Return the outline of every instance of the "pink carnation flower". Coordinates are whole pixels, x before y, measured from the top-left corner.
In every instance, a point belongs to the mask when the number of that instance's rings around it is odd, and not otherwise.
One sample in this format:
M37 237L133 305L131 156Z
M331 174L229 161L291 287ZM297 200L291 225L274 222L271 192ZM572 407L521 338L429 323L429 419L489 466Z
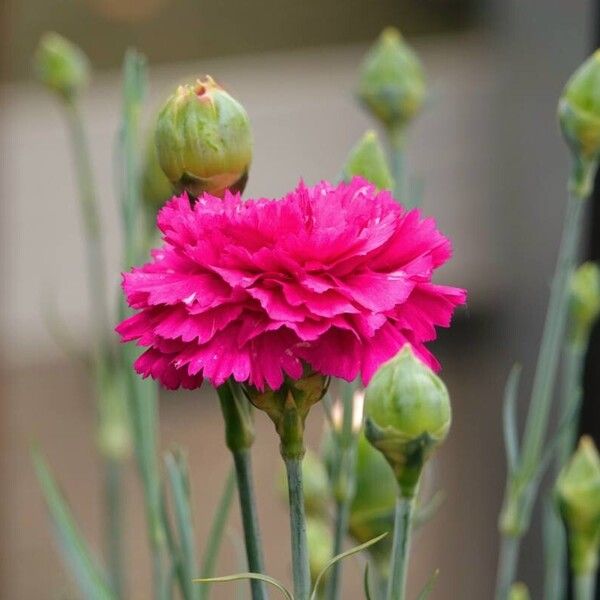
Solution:
M116 327L124 342L135 340L147 349L135 362L137 373L157 379L167 388L197 388L205 378L217 387L231 377L259 388L279 389L285 376L300 379L305 363L321 374L352 380L360 373L366 385L377 368L409 342L422 361L437 369L438 363L423 344L436 338L436 326L449 326L454 308L466 301L465 290L431 283L432 272L448 260L451 254L451 242L438 231L432 218L422 218L418 210L405 211L386 190L380 192L362 178L336 185L324 181L309 189L301 182L295 191L280 199L242 200L239 195L226 194L224 200L205 194L192 206L186 194L172 199L158 214L158 225L163 235L163 246L152 251L152 261L123 275L123 288L129 305L138 312Z

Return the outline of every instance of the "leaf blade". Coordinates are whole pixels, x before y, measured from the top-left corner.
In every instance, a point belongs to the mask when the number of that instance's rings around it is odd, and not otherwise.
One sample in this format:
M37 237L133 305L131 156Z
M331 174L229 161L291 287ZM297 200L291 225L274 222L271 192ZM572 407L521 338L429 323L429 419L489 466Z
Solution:
M35 470L46 504L51 516L62 552L65 561L73 573L77 583L84 597L96 600L116 600L105 577L93 558L87 544L79 531L71 511L43 455L37 448L33 448L31 452Z
M273 578L259 573L246 572L244 573L240 573L227 576L206 578L198 578L193 580L194 583L222 583L236 581L244 579L252 579L262 581L271 585L279 590L287 600L294 600L292 595L280 582Z
M354 547L333 557L320 572L317 577L309 600L315 600L319 586L324 576L331 566L347 557L362 551L372 546L380 541L389 534L386 532L360 545Z

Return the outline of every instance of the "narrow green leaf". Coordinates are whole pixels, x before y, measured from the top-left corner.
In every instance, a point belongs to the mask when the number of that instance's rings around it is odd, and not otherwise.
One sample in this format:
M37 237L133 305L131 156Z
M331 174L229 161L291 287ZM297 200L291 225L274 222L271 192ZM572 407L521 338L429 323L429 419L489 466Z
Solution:
M194 600L197 596L197 588L191 583L197 572L197 567L194 528L191 511L188 470L184 456L180 451L166 453L165 461L172 494L181 554L181 566L183 577L182 593L185 600Z
M333 557L326 565L317 576L311 596L309 600L315 600L317 596L317 592L322 579L328 570L337 562L347 557L362 551L372 546L380 541L389 534L386 532L360 545L354 547Z
M509 473L514 473L518 467L519 455L519 451L518 432L516 414L516 400L517 400L521 369L520 365L515 364L511 370L504 391L503 414L503 421L504 439Z
M365 178L379 188L389 190L393 188L393 180L386 160L384 151L375 132L371 130L366 132L359 142L351 151L347 159L344 167L342 176L344 180L348 181L354 176L360 176Z
M204 578L194 579L194 583L216 583L229 582L247 579L251 579L263 581L273 586L279 590L287 600L294 600L292 594L279 582L275 579L266 575L255 573L247 572L226 576L220 577Z
M105 577L93 558L85 541L79 531L71 511L42 454L35 447L32 451L32 457L37 477L41 487L58 539L59 544L65 561L73 573L83 596L92 600L116 600Z
M417 598L417 600L425 600L429 596L433 589L439 575L439 569L436 569L433 573L428 581L425 586L420 593Z
M369 580L369 563L367 562L365 566L365 569L363 579L363 586L366 600L372 600L370 591Z
M203 579L209 578L213 576L219 552L224 535L225 527L227 523L231 507L235 489L235 470L231 468L225 483L212 523L203 558L200 574ZM204 600L208 597L210 586L201 586L199 598Z

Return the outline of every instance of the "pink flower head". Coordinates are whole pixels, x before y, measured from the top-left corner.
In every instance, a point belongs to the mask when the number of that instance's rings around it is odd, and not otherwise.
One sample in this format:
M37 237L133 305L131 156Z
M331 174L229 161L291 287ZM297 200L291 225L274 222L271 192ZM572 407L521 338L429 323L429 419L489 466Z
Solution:
M438 363L423 344L436 338L436 326L448 327L454 308L467 300L465 290L431 283L432 272L450 258L452 246L430 218L422 218L418 210L407 211L396 203L389 191L379 191L364 179L334 185L324 181L309 189L302 183L282 199L244 200L227 192L223 200L204 193L192 206L186 194L171 199L158 214L158 225L163 235L163 247L153 250L151 261L123 275L123 287L128 303L137 312L116 328L124 342L135 340L147 349L134 363L137 373L157 379L167 388L197 388L205 378L217 387L231 377L259 388L279 389L285 377L300 378L305 364L321 374L352 380L360 373L366 384L378 367L408 343L425 363L438 369Z

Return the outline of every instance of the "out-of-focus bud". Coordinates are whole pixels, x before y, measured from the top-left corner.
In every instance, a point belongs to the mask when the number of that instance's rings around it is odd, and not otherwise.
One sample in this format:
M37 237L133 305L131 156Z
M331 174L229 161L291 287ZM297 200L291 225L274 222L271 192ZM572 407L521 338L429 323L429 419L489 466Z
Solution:
M582 575L594 572L598 564L598 554L600 547L600 458L592 439L587 436L583 436L575 453L569 462L562 470L556 483L556 494L558 505L567 528L569 535L571 562L571 567L575 575Z
M600 270L595 262L585 262L573 273L570 284L571 297L570 302L570 309L572 328L572 337L575 342L583 345L587 344L591 330L600 313Z
M154 135L151 135L148 140L145 152L142 176L142 197L144 204L150 215L155 216L158 211L164 204L168 200L173 196L173 186L163 171L159 164Z
M353 149L348 157L343 170L343 176L344 180L348 181L355 176L360 176L368 180L380 189L393 189L393 181L384 152L376 133L372 130L365 133L363 137Z
M325 467L317 455L309 449L307 449L302 464L303 483L305 508L306 514L315 517L326 517L328 512L329 485ZM282 469L278 482L278 490L282 497L287 500L288 495L287 482L285 471Z
M370 443L382 453L393 469L403 497L410 498L414 496L423 466L435 448L445 440L451 424L451 406L448 392L443 382L423 363L414 354L407 344L395 357L383 364L375 374L367 387L365 402L365 434Z
M352 537L359 543L364 543L386 532L392 532L394 527L394 510L397 494L397 484L393 473L383 455L370 444L362 433L358 439L357 446L355 480L355 494L350 508L349 531ZM392 534L388 536L368 549L380 573L388 573L392 546Z
M508 600L530 600L530 596L529 591L526 585L521 582L517 582L512 585L509 592Z
M262 392L250 386L246 388L246 393L252 404L257 408L265 412L271 419L280 438L280 449L283 459L300 459L305 455L304 436L305 421L312 406L323 398L327 390L329 378L317 373L307 372L305 376L297 380L286 379L283 385L276 391L268 389Z
M252 139L249 118L243 106L216 83L209 76L192 84L179 86L174 95L169 98L159 114L155 138L159 163L169 180L175 185L186 190L195 197L205 192L222 197L227 189L234 191L244 191L252 156Z
M558 111L559 120L563 135L574 155L576 161L575 172L572 177L571 186L572 191L582 197L589 196L600 153L600 50L591 55L575 72L568 81L559 100Z
M425 84L423 70L419 59L410 47L406 44L401 35L395 28L386 28L366 56L361 69L358 92L359 98L372 114L389 130L401 130L421 110L425 97Z
M88 59L81 49L65 38L55 32L48 32L41 37L34 58L34 65L37 77L43 84L67 102L71 102L88 84L90 68Z
M327 522L315 517L307 516L306 523L307 542L309 553L309 565L312 585L314 585L317 577L331 559L333 551L333 538ZM322 586L322 590L325 582L322 582ZM326 573L325 579L328 577Z

